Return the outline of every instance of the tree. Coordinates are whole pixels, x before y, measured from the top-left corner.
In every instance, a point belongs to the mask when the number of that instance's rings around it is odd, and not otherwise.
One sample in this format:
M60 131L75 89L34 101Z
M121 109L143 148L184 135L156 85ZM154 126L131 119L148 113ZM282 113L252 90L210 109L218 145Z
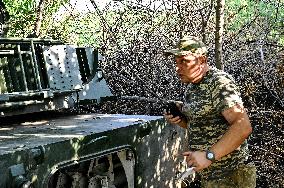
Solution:
M40 34L40 29L43 17L43 12L45 0L40 0L38 5L37 12L36 20L34 28L34 32L33 30L35 36L38 37Z
M51 0L3 0L3 1L10 16L10 18L8 22L9 26L9 30L7 34L8 37L19 37L36 36L43 37L47 36L47 33L50 27L53 25L54 21L53 17L58 11L61 6L69 2L69 0L59 0L55 1Z
M216 67L220 69L224 69L222 61L222 41L224 26L224 14L225 0L217 0L216 9L216 22L215 39L215 61Z

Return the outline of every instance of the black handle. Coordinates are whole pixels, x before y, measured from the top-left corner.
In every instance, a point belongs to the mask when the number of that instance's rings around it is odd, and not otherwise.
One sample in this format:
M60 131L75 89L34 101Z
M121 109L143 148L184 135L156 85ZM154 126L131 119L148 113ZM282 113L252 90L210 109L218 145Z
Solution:
M167 102L166 108L165 106L166 111L173 115L175 117L179 116L181 118L185 118L185 116L180 110L176 104L175 102L169 102L168 104Z

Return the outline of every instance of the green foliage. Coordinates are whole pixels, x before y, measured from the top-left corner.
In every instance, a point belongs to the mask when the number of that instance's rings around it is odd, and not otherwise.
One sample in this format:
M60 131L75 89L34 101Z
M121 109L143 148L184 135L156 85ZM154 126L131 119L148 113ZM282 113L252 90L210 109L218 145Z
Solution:
M257 39L265 37L270 40L274 42L279 43L279 45L284 45L283 41L284 39L283 27L284 19L284 1L273 0L268 2L259 0L258 1L252 0L228 0L227 3L226 15L227 21L227 28L228 32L232 32L232 33L240 31L246 27L250 30L252 30L251 34L246 35L252 40L251 38Z
M3 0L3 1L10 16L9 23L9 30L7 34L8 37L25 37L30 34L33 33L34 27L36 21L37 11L39 1L37 0ZM46 0L43 12L42 28L40 29L45 36L49 26L52 25L53 19L53 15L58 11L62 4L69 2L69 0L59 0L55 1L51 0Z
M73 34L73 37L68 37L67 42L75 44L82 46L88 46L99 47L103 45L104 41L103 39L111 39L113 43L109 43L106 45L111 51L115 51L117 48L121 49L125 48L130 45L133 45L134 42L138 40L143 40L145 41L149 39L150 35L156 32L167 32L169 28L176 28L172 25L176 24L174 15L168 20L169 24L163 25L162 24L168 17L167 12L159 12L151 14L142 10L137 10L133 11L130 7L122 10L113 10L105 11L100 14L96 12L91 12L84 14L78 14L75 16L73 15L70 19L68 23L68 33ZM65 22L63 18L58 25L66 24L66 20ZM155 32L155 28L159 28ZM56 27L56 23L53 27Z
M92 13L88 13L86 14L81 16L80 20L78 20L73 24L71 29L70 32L75 33L78 35L77 40L75 44L82 46L89 46L98 47L103 43L102 39L103 33L104 30L102 24L101 26L99 18L96 14Z
M99 13L97 11L85 13L69 10L56 17L64 5L67 7L70 0L45 0L43 15L40 31L40 37L46 37L65 41L66 42L87 46L101 46L103 42L103 38L113 38L120 47L133 43L136 40L145 40L156 33L162 33L169 38L173 38L169 35L175 35L179 30L184 31L187 25L180 19L180 15L174 13L166 9L162 11L151 11L143 9L126 6L122 9L106 9ZM255 40L263 37L280 45L284 45L284 36L283 32L284 22L284 1L272 0L268 2L261 0L228 0L226 3L226 31L228 35L233 35L243 30L248 30L245 35L248 40ZM3 0L10 15L8 37L25 37L33 32L37 14L36 13L39 0ZM112 44L107 44L111 48Z
M10 28L8 34L8 36L15 37L22 37L26 35L28 33L30 33L33 28L33 24L34 24L36 18L35 9L35 4L33 1L25 0L4 0L5 5L7 10L9 13L10 17L9 24Z
M254 7L255 3L249 0L229 0L227 3L226 16L228 19L229 20L228 23L229 24L227 29L230 31L238 30L238 29L242 27L242 25L248 22L253 18L254 14Z

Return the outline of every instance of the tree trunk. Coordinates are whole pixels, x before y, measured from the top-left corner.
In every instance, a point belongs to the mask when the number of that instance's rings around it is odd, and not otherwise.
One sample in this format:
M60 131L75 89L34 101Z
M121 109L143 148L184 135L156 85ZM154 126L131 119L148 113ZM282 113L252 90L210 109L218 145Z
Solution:
M1 0L0 3L0 37L2 37L6 36L6 35L8 31L8 24L6 23L9 19L9 14L6 9L5 5Z
M43 12L45 0L40 0L38 5L37 12L37 16L36 21L34 27L34 32L33 34L37 37L39 37L40 33L40 29L43 17Z
M216 9L216 23L215 40L215 61L216 67L223 70L224 69L222 61L222 41L224 26L224 12L225 0L217 0Z
M210 0L210 4L208 10L203 14L202 10L201 12L200 10L201 20L201 24L202 40L205 44L206 42L206 29L209 22L210 17L213 9L213 4L214 6L215 2L214 0Z

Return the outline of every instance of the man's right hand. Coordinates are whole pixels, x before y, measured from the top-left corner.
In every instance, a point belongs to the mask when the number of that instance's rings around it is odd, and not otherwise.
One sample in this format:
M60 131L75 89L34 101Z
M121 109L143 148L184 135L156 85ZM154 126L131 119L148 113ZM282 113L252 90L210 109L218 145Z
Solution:
M164 112L164 118L171 124L179 125L179 126L183 128L187 128L187 122L185 118L182 118L179 116L174 117L173 115L168 112Z

